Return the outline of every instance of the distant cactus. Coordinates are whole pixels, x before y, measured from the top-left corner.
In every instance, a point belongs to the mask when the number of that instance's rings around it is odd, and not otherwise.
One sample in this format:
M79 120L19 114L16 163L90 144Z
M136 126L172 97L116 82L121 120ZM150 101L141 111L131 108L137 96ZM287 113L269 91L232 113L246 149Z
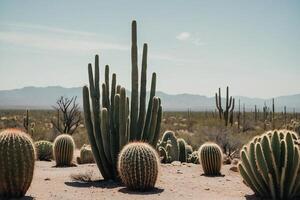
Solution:
M63 135L60 135L55 139L54 144L53 150L56 163L56 166L72 166L73 155L74 153L75 148L75 144L73 139L70 135L66 134L61 134Z
M20 130L16 129L6 129L0 133L0 199L5 198L16 198L24 196L31 184L33 176L35 160L35 151L33 143L29 136L25 133Z
M80 164L93 163L95 162L94 159L92 151L90 145L83 145L81 149L80 150L80 157L77 157L77 163Z
M53 157L53 144L51 142L43 140L39 141L38 141L34 143L35 145L37 155L37 159L43 161L50 161Z
M143 191L154 188L157 179L158 173L159 161L158 156L155 150L149 144L140 142L134 142L126 145L121 151L118 160L118 169L119 175L122 181L128 189L133 190L139 190Z
M187 162L187 156L186 147L186 143L184 139L180 138L177 139L177 140L179 151L179 161L182 162Z
M169 156L166 149L164 147L160 146L158 149L159 155L160 155L160 159L161 163L168 163L169 159Z
M263 135L254 137L249 143L242 148L241 153L241 161L238 165L239 171L245 182L256 194L262 198L268 198L284 200L294 199L300 196L300 175L299 171L300 161L299 147L297 144L298 139L297 134L291 131L283 130L275 130L264 133Z
M217 144L213 143L206 143L202 145L199 150L199 155L202 167L205 175L220 175L220 171L222 166L223 158L223 154L221 149Z

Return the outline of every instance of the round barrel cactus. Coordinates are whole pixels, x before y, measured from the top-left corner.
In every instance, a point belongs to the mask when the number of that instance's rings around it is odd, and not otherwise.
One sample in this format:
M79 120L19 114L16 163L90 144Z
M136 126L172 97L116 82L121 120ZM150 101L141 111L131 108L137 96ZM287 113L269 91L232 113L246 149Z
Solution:
M118 169L119 175L122 181L128 189L133 190L137 190L144 191L153 188L156 182L158 174L159 160L158 156L155 150L149 144L141 142L134 142L128 144L124 147L120 153L118 160Z
M66 134L62 134L57 137L54 142L53 150L56 163L56 166L72 166L73 155L74 153L75 148L75 144L73 139L70 135Z
M20 130L16 129L6 129L0 133L0 199L5 198L16 198L24 196L31 184L33 176L35 160L35 151L33 143L30 137L25 133Z
M296 132L285 130L274 130L255 137L246 145L241 149L241 161L238 165L239 172L243 178L244 182L248 186L255 192L255 194L263 198L282 199L280 200L298 199L300 196L300 173L299 168L300 164L299 159L299 147L297 143L298 138Z
M53 157L53 144L51 142L43 140L39 141L38 141L34 143L35 145L37 155L37 159L43 161L50 161Z
M203 170L205 175L212 175L212 176L221 174L220 172L222 165L223 158L223 154L221 149L217 144L213 143L206 143L202 145L199 150L199 156Z
M90 145L85 145L87 144L83 145L81 149L80 150L80 157L77 157L77 163L79 164L94 163L95 161L94 162L94 157L92 152L91 147Z

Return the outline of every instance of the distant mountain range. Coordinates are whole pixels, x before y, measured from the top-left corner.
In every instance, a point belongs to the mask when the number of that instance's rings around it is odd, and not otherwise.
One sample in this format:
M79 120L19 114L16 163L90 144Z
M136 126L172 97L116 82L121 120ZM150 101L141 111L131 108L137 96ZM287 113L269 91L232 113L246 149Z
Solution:
M20 89L6 90L0 90L0 109L23 109L27 108L32 109L49 109L55 104L57 99L61 96L65 96L69 97L73 96L77 96L78 102L82 105L82 87L66 88L58 86L50 86L48 87L25 87ZM167 94L163 92L157 92L157 96L158 96L162 99L163 105L164 110L175 111L184 111L190 108L194 111L215 110L215 97L207 97L202 95L186 94L179 94L173 95ZM285 105L287 106L287 110L291 112L295 108L298 113L300 110L300 94L294 94L296 95L281 96L275 98L275 106L277 111L281 111ZM238 106L237 103L239 102L236 100L240 99L241 103L246 105L246 109L249 110L254 109L254 105L256 105L260 108L266 103L269 107L271 104L271 99L253 98L246 97L240 96L235 96L236 102L236 110ZM128 91L126 95L130 95ZM224 99L222 103L225 103Z

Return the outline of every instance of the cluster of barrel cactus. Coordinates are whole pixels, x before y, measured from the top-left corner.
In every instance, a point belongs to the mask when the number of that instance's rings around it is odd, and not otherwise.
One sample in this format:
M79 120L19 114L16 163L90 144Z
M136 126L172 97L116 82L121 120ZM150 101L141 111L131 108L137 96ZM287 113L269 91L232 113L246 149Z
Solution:
M146 143L140 142L134 142L128 144L124 147L120 153L118 160L118 169L119 175L122 181L128 189L133 190L138 190L143 191L151 189L155 186L158 174L159 162L158 156L155 149Z
M16 129L6 129L0 133L0 195L0 199L5 198L13 198L20 197L24 196L28 189L31 184L33 176L35 160L35 150L34 145L30 137L25 133L20 130Z
M217 144L208 142L210 143L205 143L202 145L201 146L199 150L199 156L202 167L205 175L209 175L214 176L222 174L220 172L222 166L223 160L223 154L221 149Z
M110 84L109 77L109 66L105 66L105 80L102 86L102 98L100 98L99 75L99 58L96 54L95 61L95 70L93 75L92 65L88 64L89 88L86 86L83 87L83 104L85 120L85 125L87 129L89 139L96 163L104 179L110 179L117 180L117 158L120 151L124 145L131 141L143 140L153 145L157 143L159 135L162 113L161 98L155 97L156 89L156 75L154 72L152 75L151 87L148 108L146 108L146 93L147 71L147 44L144 44L143 48L140 90L140 96L139 92L138 57L136 21L132 21L132 40L131 55L132 71L131 77L132 83L131 94L131 98L126 97L126 91L124 87L117 85L116 74L112 74L112 79ZM100 105L100 100L102 100L102 105ZM90 101L92 108L91 112Z
M79 164L94 163L94 158L90 145L87 145L85 144L81 147L80 152L80 157L77 157L77 163Z
M57 136L54 142L53 149L54 157L56 162L56 166L60 167L63 166L72 166L73 157L75 149L75 144L73 139L70 135L66 134L62 134L58 136Z
M176 137L173 131L166 131L158 142L156 147L159 153L161 160L162 163L170 163L174 161L187 162L190 155L191 155L193 151L191 146L186 143L184 139Z
M53 144L51 142L43 140L39 140L41 141L38 141L34 143L36 151L37 157L38 160L45 161L51 161L49 160L53 159Z
M300 175L299 170L300 162L298 141L298 137L295 132L286 130L275 130L264 133L263 135L254 137L249 143L242 148L240 158L241 156L241 161L238 165L238 169L246 184L248 186L259 196L263 198L282 199L293 199L300 196Z

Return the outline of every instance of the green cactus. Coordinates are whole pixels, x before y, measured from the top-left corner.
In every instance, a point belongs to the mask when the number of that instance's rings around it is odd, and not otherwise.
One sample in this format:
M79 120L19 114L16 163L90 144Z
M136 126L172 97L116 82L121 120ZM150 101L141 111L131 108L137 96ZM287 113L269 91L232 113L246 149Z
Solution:
M143 191L151 189L155 186L158 174L159 161L158 156L155 150L149 144L141 142L135 142L127 144L120 153L118 161L118 171L122 181L128 189L133 190L139 190Z
M35 152L34 145L30 137L25 133L20 130L16 129L6 129L0 133L0 199L5 198L16 198L24 196L31 184L33 176L35 160Z
M179 161L182 162L187 162L187 156L186 147L186 143L184 139L180 138L177 139L177 140L179 151Z
M53 157L53 144L51 142L43 140L39 141L38 141L34 143L35 145L37 157L38 160L45 161L50 161Z
M245 182L256 194L262 198L268 198L285 200L294 199L300 196L300 175L299 171L300 161L299 147L297 144L298 139L297 134L291 131L283 130L276 130L267 132L260 136L257 136L251 140L248 144L243 147L241 151L241 161L238 165L239 171Z
M169 160L167 151L164 147L160 146L158 149L159 154L161 159L160 158L161 163L167 163L168 161Z
M178 161L179 159L179 149L177 139L174 133L175 132L170 131L166 131L163 135L161 140L158 146L162 146L166 149L169 156L169 162ZM165 146L169 143L170 144L168 148Z
M193 153L193 149L191 145L186 145L186 151L187 157Z
M56 162L56 166L60 167L63 166L72 166L73 156L75 148L75 144L73 139L70 135L66 134L62 134L55 138L53 147L54 157Z
M206 143L202 145L199 150L199 156L203 170L205 175L218 175L222 174L220 172L222 166L223 158L223 154L221 149L217 144L213 143Z
M80 164L93 163L95 162L94 159L92 151L90 145L88 145L84 144L80 150L80 157L77 157L77 163Z
M154 72L152 75L151 87L148 108L146 108L147 57L147 43L143 47L142 64L140 90L140 97L138 88L139 84L137 58L137 37L136 22L132 21L132 48L131 52L132 66L132 77L131 103L126 95L126 89L116 84L116 74L112 74L111 89L109 86L109 66L105 67L105 79L102 85L102 98L100 97L99 78L99 58L96 54L95 61L95 70L93 76L92 64L88 64L89 88L86 86L83 87L83 104L85 120L85 124L87 129L89 139L96 163L104 179L109 179L118 180L117 171L117 159L120 149L130 141L142 140L146 141L152 145L156 145L158 140L162 115L162 111L161 100L155 96L156 86L156 75ZM90 101L93 109L91 113ZM102 105L100 105L100 99L102 99ZM129 104L131 105L129 110Z

